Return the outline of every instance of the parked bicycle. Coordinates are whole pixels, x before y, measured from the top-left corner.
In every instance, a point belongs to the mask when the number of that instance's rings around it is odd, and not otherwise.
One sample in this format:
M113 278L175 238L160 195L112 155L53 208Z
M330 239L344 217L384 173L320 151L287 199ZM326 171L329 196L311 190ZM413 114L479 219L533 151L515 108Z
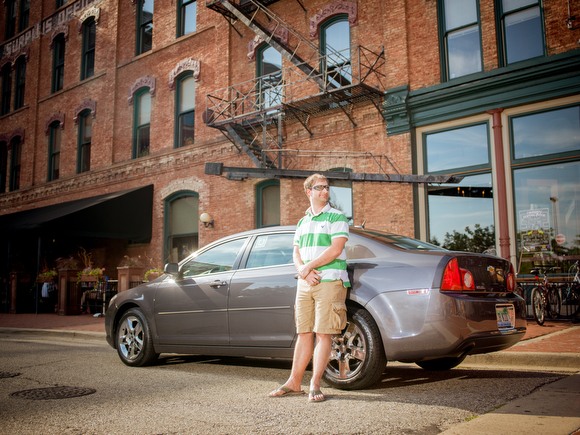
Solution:
M577 316L580 309L580 262L576 261L569 269L569 275L573 276L572 280L563 291L561 300L562 302L562 308L566 310L565 317L573 317Z
M535 320L539 325L543 325L546 316L550 316L551 318L555 318L559 316L561 306L559 293L556 287L549 283L547 277L548 273L558 268L553 267L541 270L539 269L532 269L530 272L535 275L536 279L538 282L538 286L532 289L531 298L531 303ZM543 281L538 280L540 273L544 275Z

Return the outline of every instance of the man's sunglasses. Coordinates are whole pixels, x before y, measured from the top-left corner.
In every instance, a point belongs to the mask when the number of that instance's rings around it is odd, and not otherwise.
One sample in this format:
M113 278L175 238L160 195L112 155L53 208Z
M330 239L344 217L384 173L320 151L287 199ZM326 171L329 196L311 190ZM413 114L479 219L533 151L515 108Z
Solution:
M311 190L312 189L319 191L325 190L323 189L329 190L330 185L315 185L317 186L312 186Z

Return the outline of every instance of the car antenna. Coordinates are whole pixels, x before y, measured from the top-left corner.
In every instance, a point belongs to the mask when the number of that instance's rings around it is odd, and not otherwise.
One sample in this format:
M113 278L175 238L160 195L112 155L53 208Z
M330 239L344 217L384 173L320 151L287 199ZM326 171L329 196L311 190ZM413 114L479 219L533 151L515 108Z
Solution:
M355 228L359 228L364 230L365 228L365 224L367 220L365 219L361 225L355 226Z

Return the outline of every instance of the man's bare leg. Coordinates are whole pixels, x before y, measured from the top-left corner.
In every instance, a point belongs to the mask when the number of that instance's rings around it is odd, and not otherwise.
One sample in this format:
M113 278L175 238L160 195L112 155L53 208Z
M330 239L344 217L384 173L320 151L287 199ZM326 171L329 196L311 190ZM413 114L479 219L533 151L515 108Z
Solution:
M332 334L317 334L316 346L314 350L313 363L313 375L310 384L310 391L320 390L320 382L328 363L330 357L332 346ZM323 394L318 394L310 398L315 401L324 399Z
M302 379L307 366L312 358L314 349L314 333L300 333L298 337L295 348L291 373L289 378L284 386L296 391L300 391ZM272 397L279 396L285 394L280 390L275 390L268 394Z

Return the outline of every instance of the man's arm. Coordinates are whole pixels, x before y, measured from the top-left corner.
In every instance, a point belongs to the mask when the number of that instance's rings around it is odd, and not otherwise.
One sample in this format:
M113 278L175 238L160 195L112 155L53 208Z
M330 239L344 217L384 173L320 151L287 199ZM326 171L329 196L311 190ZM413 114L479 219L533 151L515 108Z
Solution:
M343 251L347 238L345 237L337 237L332 239L331 246L327 247L324 251L311 261L305 264L302 261L299 253L298 246L294 245L294 263L298 271L299 276L304 279L310 272L335 260Z

